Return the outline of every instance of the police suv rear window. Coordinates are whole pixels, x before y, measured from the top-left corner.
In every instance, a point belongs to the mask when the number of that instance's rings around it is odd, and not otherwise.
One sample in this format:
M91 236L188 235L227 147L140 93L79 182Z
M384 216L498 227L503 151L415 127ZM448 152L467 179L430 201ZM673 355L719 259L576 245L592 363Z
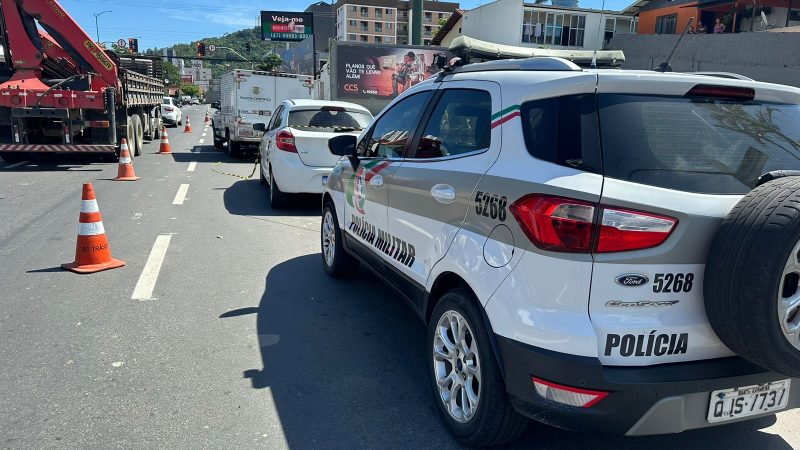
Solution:
M536 100L524 103L521 107L521 117L526 146L530 154L539 159L561 165L600 174L602 167L602 161L600 156L598 128L596 109L596 100L593 94L576 95Z
M698 193L721 194L745 194L755 187L760 175L773 170L800 170L800 105L772 104L753 102L740 102L724 99L673 97L618 94L602 94L598 96L605 176L665 188Z

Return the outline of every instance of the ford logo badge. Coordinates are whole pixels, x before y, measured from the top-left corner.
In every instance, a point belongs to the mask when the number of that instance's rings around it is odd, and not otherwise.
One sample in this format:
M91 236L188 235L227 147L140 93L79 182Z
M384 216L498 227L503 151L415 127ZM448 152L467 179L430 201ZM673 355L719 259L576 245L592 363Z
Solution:
M640 286L644 285L650 281L648 277L642 274L630 273L620 275L615 279L617 284L624 286Z

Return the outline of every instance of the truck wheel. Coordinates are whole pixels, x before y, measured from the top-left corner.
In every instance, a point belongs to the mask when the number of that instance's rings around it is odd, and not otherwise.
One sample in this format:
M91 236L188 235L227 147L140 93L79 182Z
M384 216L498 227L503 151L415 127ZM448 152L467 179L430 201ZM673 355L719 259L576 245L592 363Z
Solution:
M219 150L223 150L224 148L224 140L215 134L213 134L213 142L214 148L218 149Z
M230 138L230 134L228 129L226 129L225 132L224 142L228 144L227 145L225 149L225 153L230 154L230 149L231 143Z
M134 149L133 156L140 156L143 146L143 125L140 117L138 114L134 114L131 118L134 130L134 136L132 139L135 144L133 145Z
M496 446L513 440L522 435L529 421L515 410L507 398L506 390L482 315L473 293L464 288L456 288L445 293L435 306L428 327L427 356L434 401L441 417L452 434L462 443L470 447Z
M242 156L242 151L240 142L228 140L229 144L228 146L229 148L229 155L235 158L238 158Z
M800 376L800 208L800 176L775 179L757 187L749 193L732 209L719 228L710 248L704 275L704 301L709 322L719 338L727 347L744 358L765 368L793 377Z
M329 200L324 206L322 215L321 238L321 248L322 252L323 266L327 274L334 277L345 277L353 274L359 266L359 261L351 255L347 253L343 246L341 233L333 206Z
M270 166L269 173L269 195L270 205L272 209L283 209L287 207L288 201L288 194L281 191L273 175L272 171Z

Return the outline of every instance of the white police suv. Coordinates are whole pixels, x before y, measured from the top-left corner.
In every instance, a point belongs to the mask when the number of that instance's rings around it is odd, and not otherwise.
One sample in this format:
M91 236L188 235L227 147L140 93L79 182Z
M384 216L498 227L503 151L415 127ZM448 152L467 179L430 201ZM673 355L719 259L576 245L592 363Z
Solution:
M500 444L520 435L529 418L562 428L627 435L673 433L758 417L800 406L800 229L800 90L732 75L667 73L605 69L585 70L564 58L541 57L448 65L439 75L414 87L393 101L358 138L344 135L330 140L330 151L344 157L333 170L324 193L321 237L323 266L331 276L347 275L363 263L403 295L428 325L429 374L435 403L450 431L464 444L479 446ZM621 55L600 54L598 60L612 65Z

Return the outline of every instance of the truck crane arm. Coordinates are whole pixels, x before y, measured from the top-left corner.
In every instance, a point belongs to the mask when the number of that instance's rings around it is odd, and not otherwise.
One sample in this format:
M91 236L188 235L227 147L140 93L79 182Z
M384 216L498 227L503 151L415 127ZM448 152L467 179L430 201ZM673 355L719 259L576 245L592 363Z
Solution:
M0 104L11 107L22 107L36 105L46 106L79 107L94 109L103 109L102 93L108 88L114 88L119 92L121 86L118 76L118 67L103 49L99 47L55 0L0 0L7 38L7 48L10 54L14 73L10 80L0 85ZM53 94L61 93L51 89L42 81L43 62L47 57L48 52L45 46L54 40L68 56L67 60L89 79L90 91L85 91L81 94L71 93L66 97L62 94L55 97L66 98L69 104L64 104L65 100L60 100L60 104L53 104ZM51 92L50 99L35 100L36 95L47 91ZM37 27L37 23L50 35L43 40ZM24 98L31 92L30 98Z

